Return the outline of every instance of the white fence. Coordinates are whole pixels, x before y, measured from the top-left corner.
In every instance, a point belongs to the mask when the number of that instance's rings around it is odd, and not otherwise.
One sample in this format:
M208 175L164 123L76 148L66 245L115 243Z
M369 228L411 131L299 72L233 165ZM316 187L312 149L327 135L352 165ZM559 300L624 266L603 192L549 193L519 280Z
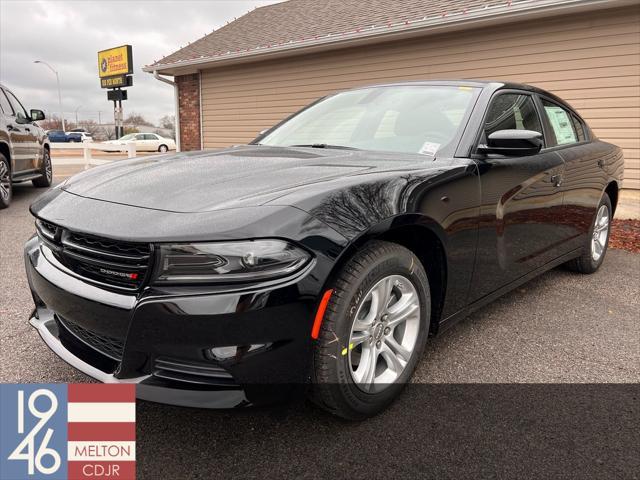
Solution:
M106 152L126 152L129 159L136 157L136 147L135 142L129 142L124 145L118 145L96 142L51 142L50 147L55 150L83 150L83 154L85 169L87 169L91 163L92 157L92 150L96 150Z

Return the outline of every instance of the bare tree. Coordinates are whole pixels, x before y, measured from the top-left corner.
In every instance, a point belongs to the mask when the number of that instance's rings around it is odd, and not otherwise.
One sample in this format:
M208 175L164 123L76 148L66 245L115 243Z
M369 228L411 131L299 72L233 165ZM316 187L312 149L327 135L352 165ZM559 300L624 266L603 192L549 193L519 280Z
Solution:
M131 112L124 121L125 124L135 126L141 125L144 126L153 126L153 124L145 119L143 116L135 112Z
M176 134L175 120L175 116L173 115L166 115L160 118L160 127L169 131L172 138L175 138Z
M62 130L62 123L60 118L56 116L45 118L45 119L37 122L38 125L45 130Z

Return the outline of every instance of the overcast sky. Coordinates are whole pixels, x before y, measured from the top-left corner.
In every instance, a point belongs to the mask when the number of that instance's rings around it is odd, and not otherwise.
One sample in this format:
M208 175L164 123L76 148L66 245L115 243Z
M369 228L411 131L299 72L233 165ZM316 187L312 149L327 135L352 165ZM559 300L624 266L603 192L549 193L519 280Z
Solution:
M111 122L113 118L112 104L106 100L106 90L100 88L97 70L97 51L124 44L131 44L133 48L134 70L134 86L129 89L129 100L123 103L125 116L132 112L140 113L155 124L162 115L174 113L173 87L158 81L140 68L172 52L251 10L275 2L266 0L183 0L179 1L153 0L132 1L116 0L97 1L89 0L64 1L0 0L0 82L13 90L27 108L41 108L50 114L59 112L55 75L43 65L33 64L34 60L45 60L59 72L65 118L75 119L75 110L79 107L78 118L98 120L98 111L102 111L102 119Z

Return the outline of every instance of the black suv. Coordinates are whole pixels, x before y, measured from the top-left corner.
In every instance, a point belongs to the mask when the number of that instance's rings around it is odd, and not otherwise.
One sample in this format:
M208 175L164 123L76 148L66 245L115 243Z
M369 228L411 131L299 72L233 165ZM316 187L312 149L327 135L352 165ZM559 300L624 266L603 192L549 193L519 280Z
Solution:
M45 119L44 114L41 110L33 109L28 113L14 94L4 86L0 84L0 209L9 207L12 196L12 183L31 180L35 187L49 187L52 182L52 169L49 142L43 129L33 122Z

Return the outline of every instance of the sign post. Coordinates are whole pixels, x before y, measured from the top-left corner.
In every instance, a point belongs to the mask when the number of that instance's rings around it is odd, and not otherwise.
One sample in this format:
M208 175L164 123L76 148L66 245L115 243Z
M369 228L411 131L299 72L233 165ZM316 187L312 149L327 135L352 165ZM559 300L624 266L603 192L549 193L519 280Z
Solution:
M98 70L101 88L108 88L107 97L109 101L113 101L114 107L114 118L116 139L121 138L124 134L122 101L127 99L127 90L122 90L122 87L129 87L133 85L132 74L133 73L132 50L131 45L123 45L98 52Z

